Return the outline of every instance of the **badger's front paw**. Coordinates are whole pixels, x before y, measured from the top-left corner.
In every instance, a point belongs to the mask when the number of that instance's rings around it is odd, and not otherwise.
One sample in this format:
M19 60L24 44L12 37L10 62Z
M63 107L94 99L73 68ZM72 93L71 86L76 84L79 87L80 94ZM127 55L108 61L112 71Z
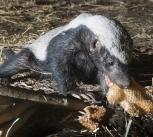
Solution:
M85 102L89 102L91 104L95 104L99 103L96 99L95 95L94 94L90 92L86 93L81 93L79 92L75 93L77 92L71 94L71 97L72 95L75 99L76 98L80 100L83 100Z

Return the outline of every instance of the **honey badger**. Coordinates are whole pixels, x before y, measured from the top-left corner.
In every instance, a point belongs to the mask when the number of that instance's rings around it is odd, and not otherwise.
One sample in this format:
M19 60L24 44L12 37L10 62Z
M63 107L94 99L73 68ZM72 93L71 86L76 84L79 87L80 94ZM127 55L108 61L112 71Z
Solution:
M0 66L0 78L4 78L9 77L13 75L22 71L31 70L38 70L43 72L47 72L52 74L52 79L56 81L59 92L66 95L69 91L73 91L76 86L76 81L85 81L97 79L101 85L102 90L105 91L109 85L109 81L123 87L128 87L130 84L130 74L128 66L131 57L132 49L132 41L128 33L122 25L118 21L101 15L81 14L75 18L67 24L61 27L56 28L50 31L33 42L34 43L29 44L18 53L12 56Z

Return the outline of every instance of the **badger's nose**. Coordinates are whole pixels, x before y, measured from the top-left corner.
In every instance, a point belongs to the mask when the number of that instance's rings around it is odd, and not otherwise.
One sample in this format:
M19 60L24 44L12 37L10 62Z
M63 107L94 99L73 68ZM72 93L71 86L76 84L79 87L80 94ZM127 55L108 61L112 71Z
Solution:
M114 81L119 87L124 88L128 88L129 87L131 83L131 79L126 77L121 77L120 79L116 79L116 81Z
M131 79L129 78L127 79L122 80L122 81L119 85L124 88L126 88L130 87L131 83Z
M125 83L124 82L123 88L128 88L130 85L130 81L129 81Z

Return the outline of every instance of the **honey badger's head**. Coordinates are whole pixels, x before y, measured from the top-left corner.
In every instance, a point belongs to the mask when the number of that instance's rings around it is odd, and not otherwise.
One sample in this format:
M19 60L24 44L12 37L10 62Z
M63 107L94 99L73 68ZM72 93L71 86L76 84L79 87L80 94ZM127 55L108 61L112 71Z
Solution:
M96 47L95 47L93 52L92 50L92 55L91 55L94 59L94 61L98 69L105 78L107 86L110 86L110 84L114 83L121 87L127 88L130 84L130 79L129 64L124 63L122 62L116 57L109 52L105 47L101 47L101 48Z
M106 78L106 84L108 80L109 81L123 87L128 87L130 84L130 75L129 68L128 66L131 59L132 51L132 41L128 33L120 23L112 19L102 16L98 15L92 16L93 15L89 15L89 17L86 16L86 21L84 24L83 20L81 23L87 27L93 34L93 35L89 37L89 36L84 39L88 45L89 49L89 53L98 69ZM87 32L86 34L83 35L87 35Z
M103 75L105 75L106 79L106 83L107 83L109 87L109 82L111 82L123 87L128 87L130 84L130 80L129 63L131 59L132 51L132 41L128 33L123 27L121 24L116 21L106 18L104 19L100 19L102 20L106 20L106 22L100 27L106 27L104 28L100 29L97 31L95 31L96 36L97 34L97 39L95 39L94 45L91 45L90 50L91 54L94 55L94 58L96 65L101 72L102 70ZM106 23L107 21L107 25Z

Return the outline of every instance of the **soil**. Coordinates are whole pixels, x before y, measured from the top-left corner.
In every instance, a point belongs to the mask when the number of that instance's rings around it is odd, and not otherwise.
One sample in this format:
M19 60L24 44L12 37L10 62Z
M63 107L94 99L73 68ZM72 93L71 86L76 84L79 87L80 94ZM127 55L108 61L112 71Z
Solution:
M120 21L126 28L129 32L133 40L134 46L133 52L135 56L131 69L134 77L142 86L152 86L153 66L153 0L83 0L85 1L77 0L65 0L61 1L55 0L26 0L28 1L20 0L0 0L0 48L2 49L8 47L14 50L15 52L20 50L27 42L35 39L49 30L62 25L68 22L73 18L83 12L88 12L110 16ZM128 135L128 137L153 137L153 119L151 116L131 117L118 106L109 106L110 114L106 120L102 122L100 130L95 133L91 133L84 130L77 122L78 112L69 110L62 107L49 106L32 103L32 106L22 114L27 116L30 112L30 117L26 121L20 128L21 129L12 133L11 137L46 137L44 136L53 137L86 136L93 137L91 136L116 137L124 137L127 129L127 124L132 121ZM12 87L14 86L36 90L43 90L47 94L51 93L52 89L49 81L40 76L35 79L19 79L10 83ZM88 91L91 89L93 92L94 88L90 85L83 85L83 89ZM5 129L10 121L6 123L0 124L0 129ZM105 106L108 102L103 101Z

